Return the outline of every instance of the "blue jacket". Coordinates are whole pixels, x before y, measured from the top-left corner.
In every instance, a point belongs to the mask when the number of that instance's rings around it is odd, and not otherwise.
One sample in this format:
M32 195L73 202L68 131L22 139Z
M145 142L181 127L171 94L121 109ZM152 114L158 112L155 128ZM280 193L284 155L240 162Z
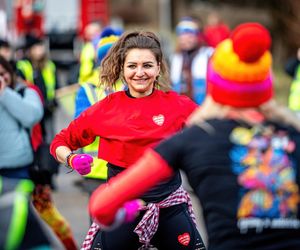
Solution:
M23 97L14 90L10 88L6 87L0 95L0 164L0 168L15 168L29 165L33 160L33 155L28 134L24 128L32 128L32 126L41 120L43 115L43 106L37 93L32 89L26 87ZM16 89L21 86L19 84Z

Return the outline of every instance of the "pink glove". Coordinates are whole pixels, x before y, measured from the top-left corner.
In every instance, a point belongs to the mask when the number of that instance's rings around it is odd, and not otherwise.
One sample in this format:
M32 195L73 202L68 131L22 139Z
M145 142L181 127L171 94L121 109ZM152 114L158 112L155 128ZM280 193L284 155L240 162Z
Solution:
M125 215L124 222L126 222L126 223L134 221L134 220L137 216L142 207L145 205L144 201L140 200L141 199L137 199L125 203L122 209L126 210L125 211Z
M74 169L81 175L85 175L91 172L91 166L93 162L93 158L91 155L87 154L73 154L68 157L67 162L68 166L69 166L73 169Z
M119 209L118 209L117 213L116 213L114 222L109 226L107 226L103 225L95 220L101 227L103 230L110 231L118 227L124 223L128 223L134 221L134 219L138 216L139 212L145 204L143 200L137 199L124 203L124 206Z

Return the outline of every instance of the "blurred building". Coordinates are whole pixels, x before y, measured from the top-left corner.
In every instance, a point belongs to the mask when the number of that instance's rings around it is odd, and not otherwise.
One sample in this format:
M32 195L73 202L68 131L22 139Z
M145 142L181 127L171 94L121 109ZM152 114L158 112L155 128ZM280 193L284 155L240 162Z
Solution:
M205 21L211 10L217 10L220 15L230 28L234 28L238 23L252 21L261 23L271 30L273 41L273 48L276 60L280 62L287 54L287 50L292 53L294 48L299 47L299 19L297 13L300 1L286 0L271 1L249 0L243 0L237 1L229 0L118 0L0 0L0 37L6 36L13 41L17 41L22 32L26 31L25 23L31 23L30 30L37 30L39 34L44 34L49 37L49 46L53 59L60 57L67 61L76 59L81 42L82 32L85 26L91 21L98 21L104 25L109 24L118 28L131 29L147 29L157 32L162 39L167 51L173 49L174 37L174 28L179 19L184 16L191 16L198 18L200 26L205 25ZM31 12L31 20L29 15L22 17L16 6L23 5L23 12ZM64 50L64 55L60 52Z

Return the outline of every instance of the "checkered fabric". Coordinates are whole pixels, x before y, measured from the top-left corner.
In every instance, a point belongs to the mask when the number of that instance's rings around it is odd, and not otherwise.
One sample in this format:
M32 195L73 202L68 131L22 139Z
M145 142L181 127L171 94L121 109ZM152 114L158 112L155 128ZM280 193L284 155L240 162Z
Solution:
M140 210L148 210L145 214L142 219L136 227L134 231L139 237L139 241L146 246L150 246L150 241L154 235L158 228L159 220L159 208L165 208L170 207L175 205L183 203L187 203L189 212L192 219L196 226L196 219L193 211L192 204L189 194L184 190L181 185L179 188L164 200L158 203L149 203ZM94 222L91 226L83 243L81 250L90 250L94 239L96 234L100 228L100 226Z
M99 229L100 231L100 226L94 222L93 222L89 229L84 241L82 245L81 250L90 250L94 239L96 234L98 231Z
M182 186L174 192L164 200L158 203L148 203L147 206L143 207L142 210L148 210L145 214L142 219L136 227L134 232L138 234L140 242L145 244L146 246L150 244L150 241L154 235L158 228L159 221L159 208L165 208L170 207L175 205L183 203L187 203L189 212L192 219L196 226L196 219L193 211L192 206L191 200L189 194L184 190Z

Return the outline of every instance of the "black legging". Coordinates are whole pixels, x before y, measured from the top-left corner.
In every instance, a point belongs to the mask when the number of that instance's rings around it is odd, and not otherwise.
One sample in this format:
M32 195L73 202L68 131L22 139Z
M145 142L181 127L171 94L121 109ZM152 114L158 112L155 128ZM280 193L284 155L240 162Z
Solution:
M159 225L157 231L151 241L151 245L160 250L178 250L182 249L187 250L204 250L205 248L204 244L198 231L189 214L187 204L181 204L166 208L160 209ZM112 231L99 231L96 235L91 249L94 250L100 249L105 250L136 250L143 245L139 242L138 235L133 232L136 226L141 219L144 213L141 213L133 223L124 224L118 228Z

